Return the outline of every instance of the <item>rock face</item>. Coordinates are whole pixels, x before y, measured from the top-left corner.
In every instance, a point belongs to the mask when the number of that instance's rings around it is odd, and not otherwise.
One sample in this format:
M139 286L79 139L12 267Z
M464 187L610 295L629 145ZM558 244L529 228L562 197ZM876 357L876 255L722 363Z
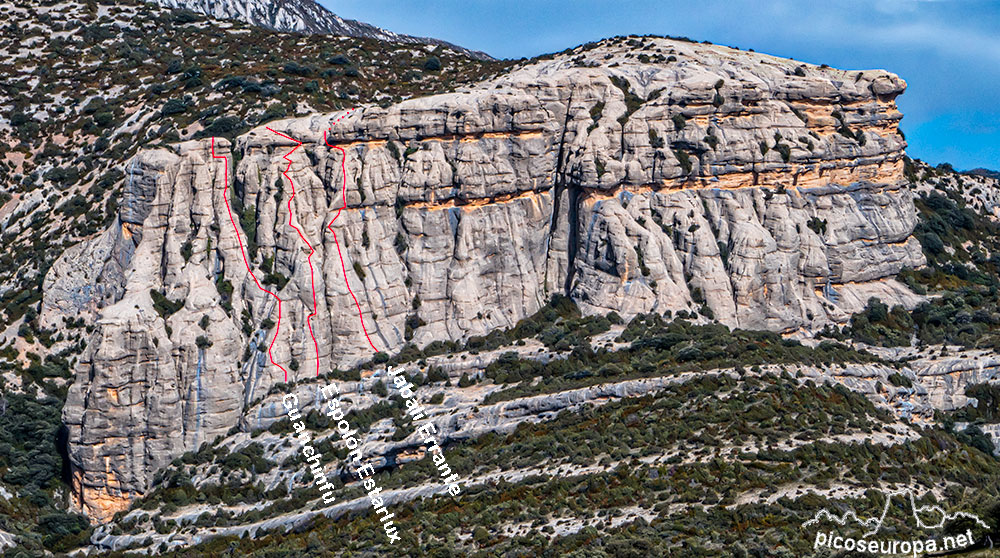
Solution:
M127 506L131 499L143 491L151 475L177 455L210 439L238 423L242 409L243 375L238 357L245 345L238 325L222 309L212 276L219 257L202 246L188 257L178 238L202 227L208 229L220 215L199 215L199 208L223 206L221 191L210 187L216 181L223 183L222 165L207 165L208 153L197 144L180 145L176 154L163 150L144 153L129 166L125 197L117 225L89 243L67 252L46 278L46 316L79 312L97 325L64 408L64 420L69 429L74 496L79 507L102 520ZM168 299L183 298L183 306L164 319L153 306L150 289L164 289ZM236 250L232 229L221 231L216 240L219 251Z
M284 378L278 362L293 380L372 358L360 318L377 350L394 353L408 343L459 340L516 324L556 293L569 295L588 313L700 312L733 327L804 331L845 320L872 296L908 306L920 299L890 278L902 268L924 263L912 233L916 220L910 192L902 183L903 148L894 98L904 90L904 82L884 71L844 72L717 46L658 39L619 39L527 65L470 90L338 113L279 121L228 142L216 139L214 160L208 139L140 153L130 164L120 220L112 229L67 253L46 277L42 324L91 315L96 327L65 408L78 504L102 520L146 490L153 470L238 424L246 406ZM255 276L282 300L281 309L248 272L239 239ZM228 168L232 212L224 193ZM346 174L346 211L341 209Z

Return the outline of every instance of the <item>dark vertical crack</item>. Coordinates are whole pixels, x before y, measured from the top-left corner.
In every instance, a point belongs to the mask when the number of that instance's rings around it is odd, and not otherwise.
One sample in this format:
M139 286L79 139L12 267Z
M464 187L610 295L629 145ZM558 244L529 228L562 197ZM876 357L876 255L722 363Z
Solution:
M573 96L572 89L567 104L563 127L559 140L559 147L556 164L555 175L555 185L553 197L553 216L550 226L550 238L553 237L558 224L558 219L560 208L560 200L564 185L563 169L564 165L565 147L565 139L570 118L570 112Z
M571 177L569 183L564 186L568 189L568 209L567 267L567 272L564 286L565 296L570 296L573 278L575 274L575 259L578 245L579 213L579 206L582 195L582 190L576 177Z
M565 164L566 155L566 136L571 115L573 96L572 89L567 102L563 126L559 140L559 146L556 164L552 216L549 237L551 250L551 242L554 238L558 226L561 209L561 198L564 191L567 187ZM574 203L572 189L568 202L570 206L568 226L570 231L567 240L567 250L568 264L567 275L564 285L565 295L569 294L570 281L573 274L573 261L576 252L575 241L575 228L574 217L576 212L573 207Z
M67 486L72 486L72 476L71 463L69 453L69 430L66 424L63 422L57 430L55 443L61 462L60 478L65 482Z

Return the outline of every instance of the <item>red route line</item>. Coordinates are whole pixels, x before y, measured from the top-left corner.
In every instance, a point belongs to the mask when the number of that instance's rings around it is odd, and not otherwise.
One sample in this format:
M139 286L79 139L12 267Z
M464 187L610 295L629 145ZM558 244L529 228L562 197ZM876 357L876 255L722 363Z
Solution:
M314 268L310 259L315 253L315 249L302 232L293 222L292 201L296 194L294 183L288 173L292 164L289 156L304 144L300 141L267 127L269 131L297 144L282 157L288 164L282 174L288 180L292 190L292 194L288 201L289 219L288 223L311 250L307 259L310 270L313 310L307 317L307 326L314 345L316 357L316 375L320 375L318 343L310 322L318 313L317 306ZM280 329L282 300L274 293L263 287L252 270L228 200L228 158L216 155L214 149L215 140L213 136L211 144L212 158L224 160L224 201L248 272L259 289L277 300L278 318L276 324L274 337L268 347L269 361L284 372L284 382L288 382L288 371L273 359L272 349ZM330 145L324 130L324 141L329 147L339 150L343 156L341 162L343 202L337 213L327 226L333 236L340 260L345 283L358 311L362 329L369 344L375 352L379 352L373 343L365 326L362 312L356 296L350 286L347 275L345 263L336 233L332 226L346 207L346 152L342 147ZM335 121L331 126L353 113L353 108Z
M278 317L274 336L268 347L268 354L270 362L284 372L284 380L287 384L288 378L288 371L274 360L272 353L273 346L277 338L280 329L281 313L281 299L274 293L263 287L253 272L249 263L240 234L233 217L228 197L228 159L224 156L217 156L214 150L215 138L213 137L211 143L211 153L213 159L222 159L224 163L225 174L224 175L224 190L223 195L227 210L230 219L239 244L240 250L248 271L258 288L272 297L277 301Z
M288 173L292 164L290 157L295 150L302 146L302 142L267 127L269 131L298 144L282 157L288 164L282 174L288 180L291 187L292 193L288 200L287 205L289 213L288 225L296 231L301 239L308 247L310 251L307 260L310 270L310 276L312 295L313 308L312 313L307 316L307 328L314 344L316 359L316 376L320 376L320 368L318 344L311 325L311 320L318 314L317 305L314 273L314 269L311 259L315 253L315 249L302 232L292 221L293 217L292 202L296 194L294 183Z
M332 233L341 263L345 283L358 311L359 317L363 331L368 342L372 349L377 353L379 352L372 342L364 323L363 316L359 303L349 284L344 260L336 233L333 227L334 222L338 219L342 211L347 208L346 195L346 151L341 147L330 144L327 137L327 131L324 129L324 141L326 145L341 152L342 156L342 161L341 165L343 184L342 190L343 194L343 205L338 209L337 213L327 226L327 229ZM339 118L331 126L336 124L352 113L354 109L351 109L344 115Z

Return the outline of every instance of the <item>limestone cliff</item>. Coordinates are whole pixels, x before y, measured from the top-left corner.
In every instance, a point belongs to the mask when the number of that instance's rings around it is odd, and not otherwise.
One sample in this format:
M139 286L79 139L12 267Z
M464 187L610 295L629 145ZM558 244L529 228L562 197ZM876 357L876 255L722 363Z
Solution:
M295 380L372 358L345 274L375 347L392 354L408 343L459 340L513 325L557 293L567 294L589 313L692 312L734 327L804 332L846 319L873 295L891 303L913 304L919 298L891 278L902 268L924 263L912 233L917 217L902 176L904 151L895 99L906 85L887 71L848 72L714 46L667 39L620 39L587 46L521 67L466 91L276 122L228 142L216 139L214 160L208 139L142 152L128 165L122 211L112 229L64 254L46 278L42 320L51 326L82 315L97 324L65 409L78 505L103 520L145 491L154 470L238 424L247 405L284 378L273 357ZM277 305L248 272L238 241L243 240L253 272L282 299L279 330ZM347 209L334 221L342 202L342 163L346 172ZM229 183L233 220L223 190ZM318 361L308 325L317 338ZM333 234L339 238L343 268Z

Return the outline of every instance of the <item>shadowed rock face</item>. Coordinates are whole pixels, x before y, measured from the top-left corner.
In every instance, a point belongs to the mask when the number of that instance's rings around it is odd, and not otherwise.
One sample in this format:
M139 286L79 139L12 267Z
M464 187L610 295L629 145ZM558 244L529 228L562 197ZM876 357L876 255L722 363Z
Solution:
M903 267L924 263L912 233L916 218L909 190L902 183L903 150L894 98L905 89L902 80L884 71L845 72L714 46L650 38L650 49L633 49L622 40L535 63L466 91L268 124L271 128L305 143L290 155L296 197L281 172L293 143L262 127L229 142L216 140L216 154L228 156L234 217L256 275L282 298L281 323L271 356L290 371L290 380L365 361L372 356L344 278L345 270L376 348L388 352L445 339L459 340L516 324L556 293L569 295L587 312L703 311L731 327L806 331L846 319L873 295L891 304L912 304L919 299L891 278ZM78 504L97 519L105 519L145 491L156 468L239 424L246 406L284 378L266 355L279 317L275 302L248 275L223 195L224 167L205 140L140 153L130 164L120 220L112 229L63 255L47 277L41 319L50 326L80 315L97 325L65 408ZM318 363L305 321L313 309L308 249L288 222L290 218L314 247ZM342 162L346 172L347 208L334 223L344 260L343 268L328 225L342 205ZM166 317L154 308L151 289L184 306Z

